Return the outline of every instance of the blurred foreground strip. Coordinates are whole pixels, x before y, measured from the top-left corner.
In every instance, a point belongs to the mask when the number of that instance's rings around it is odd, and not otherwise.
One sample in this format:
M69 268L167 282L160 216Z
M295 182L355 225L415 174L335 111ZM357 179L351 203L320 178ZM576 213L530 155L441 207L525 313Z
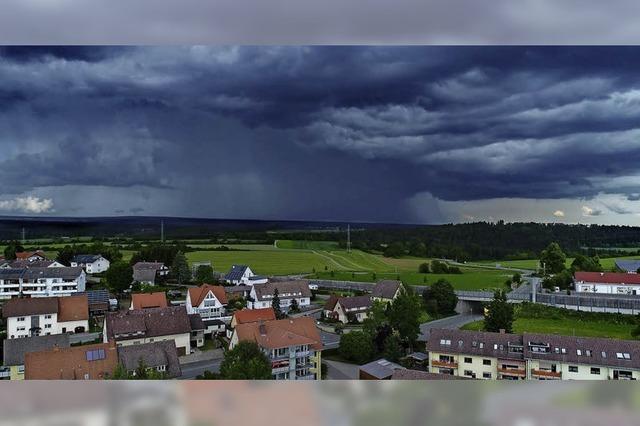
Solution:
M613 424L618 426L637 425L640 403L640 390L633 382L540 382L534 383L419 381L380 381L301 383L202 381L180 382L6 382L0 383L0 425L66 425L91 426L114 425L148 426L181 425L187 426L276 424L280 426L297 425L445 425L496 425L531 426L544 425L583 426Z

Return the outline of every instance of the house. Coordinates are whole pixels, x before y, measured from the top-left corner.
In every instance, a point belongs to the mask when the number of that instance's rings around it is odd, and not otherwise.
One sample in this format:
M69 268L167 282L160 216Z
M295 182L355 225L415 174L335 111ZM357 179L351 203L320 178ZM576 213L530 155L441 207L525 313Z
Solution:
M636 295L640 294L640 274L634 273L591 272L575 272L574 277L575 288L577 292L585 292L609 294L615 294Z
M140 293L132 294L131 304L130 309L143 309L164 308L168 307L168 303L164 292L154 292L150 293Z
M226 307L228 302L224 286L216 286L205 284L199 287L193 287L188 289L186 303L186 309L188 314L199 314L205 324L207 333L212 333L224 331L225 327L225 323L229 321L229 317L226 312Z
M30 262L35 261L37 261L48 260L43 250L37 250L36 251L26 252L16 252L16 260L25 260Z
M374 301L378 301L390 303L400 294L402 283L396 280L380 280L374 287L372 291L371 296Z
M100 380L109 378L113 374L118 362L118 355L115 343L111 342L64 348L54 348L49 350L29 353L25 354L25 380Z
M142 284L155 285L157 277L166 277L169 273L169 268L165 266L163 262L138 262L133 265L133 281Z
M269 281L263 284L257 284L253 285L247 307L250 309L258 309L271 307L275 291L278 290L278 296L280 300L280 306L283 311L288 311L291 302L294 298L301 309L309 307L311 298L311 292L308 286L308 282L304 280L295 280L293 281Z
M250 295L252 287L248 285L237 285L233 286L226 286L224 287L227 298L229 302L242 299L247 299Z
M21 295L35 297L68 296L78 292L84 292L86 285L86 275L82 268L58 267L31 267L27 268L0 268L0 299L8 299Z
M103 331L103 342L115 341L119 347L168 340L174 340L180 357L191 352L191 322L184 306L171 307L141 310L130 310L118 312L110 312L105 315Z
M249 266L243 265L232 265L230 271L225 275L224 279L227 283L235 285L251 285L259 283L267 283L267 278L260 276L256 276L250 268Z
M521 335L448 329L432 329L427 344L430 372L472 378L515 380L535 379L540 380L635 380L640 378L640 341L524 333Z
M325 318L333 318L334 314L335 307L340 297L334 294L331 294L325 303L323 307L323 314Z
M400 365L382 358L359 367L359 380L390 380L395 370L406 369Z
M31 352L36 352L58 348L65 348L70 347L69 334L58 334L52 335L27 337L19 339L8 339L4 341L3 348L4 355L3 360L3 365L10 368L10 380L20 380L24 379L24 364L25 354Z
M231 320L230 325L227 329L227 338L232 338L233 330L239 324L243 324L255 322L273 321L277 319L273 307L268 308L254 309L244 309L234 312Z
M325 306L324 311L327 318L335 319L343 323L354 322L361 322L365 320L372 305L372 298L368 295L359 296L341 297L335 299L330 299ZM329 309L333 302L333 310Z
M259 322L253 322L236 325L230 342L230 349L233 349L240 341L251 341L257 343L271 361L272 369L272 378L276 380L319 380L321 376L321 353L323 346L321 338L314 319L309 317L300 317L298 318Z
M77 295L86 295L88 299L89 307L89 314L95 316L99 316L110 310L112 306L111 300L108 290L104 289L97 289L95 290L91 290L80 293ZM117 299L116 301L116 307L117 305Z
M7 324L7 335L9 339L43 335L50 335L68 333L81 333L89 330L88 299L86 295L75 296L44 298L18 298L7 301L2 308L2 312Z
M14 260L3 267L16 269L25 268L36 268L59 267L66 267L61 263L54 260L35 260L31 261L27 260Z
M91 254L85 254L81 255L77 255L73 257L70 263L70 267L80 267L84 269L87 274L94 274L101 273L107 271L110 265L110 262L100 254L95 255Z
M127 346L122 346L117 349L119 363L123 366L128 373L135 376L141 362L148 368L164 374L166 378L176 378L182 375L175 341L171 340Z

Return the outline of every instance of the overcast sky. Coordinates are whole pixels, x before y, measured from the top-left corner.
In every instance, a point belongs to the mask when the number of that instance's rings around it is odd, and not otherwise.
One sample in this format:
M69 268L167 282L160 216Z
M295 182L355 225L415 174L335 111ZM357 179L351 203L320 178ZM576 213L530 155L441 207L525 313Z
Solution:
M365 221L431 223L488 220L640 224L640 47L139 47L0 47L0 213L78 216L113 215L169 215L201 217Z

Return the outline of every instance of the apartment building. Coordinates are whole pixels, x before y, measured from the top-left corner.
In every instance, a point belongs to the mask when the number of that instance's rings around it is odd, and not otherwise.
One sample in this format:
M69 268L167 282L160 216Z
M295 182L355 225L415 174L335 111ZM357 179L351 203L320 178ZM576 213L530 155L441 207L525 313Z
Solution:
M19 296L39 297L68 296L78 292L85 292L86 282L86 274L82 268L60 267L27 267L25 268L0 268L0 299L8 299Z
M45 298L18 298L7 301L2 307L2 313L7 325L7 338L10 339L34 336L85 332L89 330L89 316L88 299L86 295Z
M276 288L278 291L278 296L280 300L280 306L282 311L287 312L293 299L296 299L298 305L301 309L309 306L311 299L311 292L308 285L308 281L302 280L295 280L293 281L271 281L261 284L254 284L251 289L250 298L247 305L250 309L259 309L271 307Z
M235 327L230 342L230 349L233 349L240 341L254 341L261 347L272 363L272 377L276 380L319 380L321 376L321 352L323 347L320 335L313 318L305 317L298 318L239 324Z
M432 329L427 345L430 372L481 379L522 380L528 379L547 380L637 380L640 376L640 342L624 340L524 333L523 335L457 330Z

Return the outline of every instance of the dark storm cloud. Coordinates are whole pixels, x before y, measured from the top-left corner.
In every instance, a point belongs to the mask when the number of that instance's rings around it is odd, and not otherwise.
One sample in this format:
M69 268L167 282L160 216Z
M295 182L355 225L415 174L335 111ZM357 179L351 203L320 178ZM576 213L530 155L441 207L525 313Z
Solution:
M405 203L417 194L429 193L441 200L476 200L502 197L591 199L601 193L623 194L631 201L640 191L637 178L640 153L640 85L636 77L640 62L640 49L631 47L270 47L80 48L5 49L0 56L0 99L8 99L0 109L0 142L5 150L0 160L0 178L15 195L34 188L82 186L165 190L179 213L223 211L225 215L303 218L339 218L375 220L410 220ZM438 211L422 214L438 221ZM591 208L589 216L603 213ZM144 213L154 213L152 205Z

